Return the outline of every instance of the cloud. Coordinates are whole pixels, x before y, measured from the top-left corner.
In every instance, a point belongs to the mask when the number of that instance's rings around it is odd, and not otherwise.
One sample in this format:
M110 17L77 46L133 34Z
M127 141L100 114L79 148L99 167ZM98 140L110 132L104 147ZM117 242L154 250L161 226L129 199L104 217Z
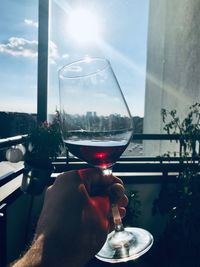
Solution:
M9 38L7 43L0 43L0 53L2 53L17 57L33 58L37 57L38 42L34 40L29 40L22 38L16 37L13 37Z
M29 26L32 26L38 28L38 22L34 22L33 20L28 19L24 19L24 23Z
M5 54L16 57L32 58L36 58L38 54L38 41L34 40L29 40L22 38L16 37L12 37L8 39L7 43L0 43L0 53ZM59 55L57 45L51 41L49 43L49 60L51 64L55 64L57 59L59 58Z

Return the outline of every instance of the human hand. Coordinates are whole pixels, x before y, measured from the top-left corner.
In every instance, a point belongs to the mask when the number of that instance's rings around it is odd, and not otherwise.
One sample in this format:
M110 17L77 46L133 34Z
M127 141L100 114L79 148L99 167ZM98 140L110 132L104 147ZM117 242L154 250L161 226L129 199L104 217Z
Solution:
M120 179L111 175L105 177L99 169L85 169L85 170L65 172L57 177L55 183L47 190L43 209L37 227L35 241L40 237L42 244L42 249L43 253L41 258L44 266L76 266L82 266L92 258L100 250L104 243L109 230L111 218L110 205L110 201L118 204L120 213L122 217L125 215L125 207L128 202L127 198L124 193L124 188ZM50 261L51 265L48 265Z

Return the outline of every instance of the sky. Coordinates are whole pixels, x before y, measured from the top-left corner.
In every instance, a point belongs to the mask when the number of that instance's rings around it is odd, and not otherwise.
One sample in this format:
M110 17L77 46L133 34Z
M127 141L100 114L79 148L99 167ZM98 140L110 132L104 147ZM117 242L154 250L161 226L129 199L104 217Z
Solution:
M54 112L58 104L58 70L65 65L86 56L105 57L110 61L123 93L133 116L143 116L144 112L145 79L148 17L148 10L149 0L58 0L51 0L50 28L49 67L49 93L48 106L49 112ZM38 40L37 36L38 26L38 0L1 0L0 7L1 12L0 21L0 69L1 93L0 110L5 111L32 112L36 112L37 92L37 50Z

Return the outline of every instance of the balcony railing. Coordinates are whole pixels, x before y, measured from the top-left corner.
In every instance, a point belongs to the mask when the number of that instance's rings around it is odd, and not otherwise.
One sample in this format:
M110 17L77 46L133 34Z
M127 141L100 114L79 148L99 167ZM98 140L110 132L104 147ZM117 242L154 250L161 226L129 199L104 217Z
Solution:
M172 172L178 172L184 169L188 164L188 162L180 164L180 157L166 157L162 156L148 157L140 156L138 157L121 157L114 166L113 171L121 174L121 175L125 174L124 177L137 175L137 173L144 173L144 177L146 177L148 173L160 173L161 177L163 174L168 175ZM89 165L76 158L71 158L68 156L66 157L60 157L53 163L55 167L56 174L65 170L77 169L90 166ZM134 134L132 139L133 141L144 140L180 140L181 136L178 134ZM0 139L0 151L16 145L25 143L27 141L28 135L24 135L20 136L11 137L6 139ZM23 172L23 167L11 174L5 175L2 177L0 177L0 187L13 179ZM194 163L190 165L193 168L197 168L197 164ZM133 181L129 181L126 179L130 184ZM187 159L190 160L189 156Z
M140 157L124 157L120 158L113 168L113 172L123 180L125 184L158 184L163 182L161 181L170 182L174 182L179 172L190 166L191 170L200 171L199 162L188 163L188 161L180 162L180 157ZM21 168L1 177L0 180L0 260L0 267L5 266L10 257L7 253L7 240L6 229L8 222L7 209L23 194L20 189L21 179L24 169L22 166ZM90 166L76 158L64 157L58 157L54 163L55 170L51 177L53 181L58 173L68 170L84 168ZM134 134L133 140L180 140L180 135L176 134L172 135L164 134ZM27 141L27 134L22 136L19 136L0 140L0 149L6 149L11 146L23 143ZM28 204L28 209L31 209L34 199L30 200L30 196L24 196L28 201L26 200ZM28 229L30 222L30 213L25 220L25 228ZM27 239L27 233L24 233L24 244ZM22 247L18 249L24 249Z
M180 157L164 157L160 156L152 157L145 157L141 156L139 157L121 157L118 161L113 168L114 172L122 173L129 173L132 175L139 172L142 173L158 172L166 174L174 171L176 172L180 171L184 169L188 163L184 163L180 164ZM55 167L56 167L55 171L60 172L66 169L75 169L82 168L88 166L86 163L82 162L79 159L67 157L62 157L58 158L54 163ZM133 134L133 141L144 140L180 140L181 136L178 134ZM2 150L18 144L22 144L26 142L28 137L27 135L18 136L12 137L5 139L0 139L0 150ZM21 174L22 170L18 170L12 174L6 175L0 178L0 186L13 179ZM194 163L192 167L192 168L196 168L196 164Z

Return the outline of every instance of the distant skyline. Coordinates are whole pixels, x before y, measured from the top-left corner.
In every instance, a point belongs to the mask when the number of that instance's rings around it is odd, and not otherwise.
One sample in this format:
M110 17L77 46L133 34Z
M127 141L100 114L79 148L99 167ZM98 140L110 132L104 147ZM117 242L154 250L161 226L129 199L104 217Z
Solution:
M99 29L99 39L97 43L80 44L73 39L68 28L70 14L81 6L82 1L78 0L71 1L63 0L51 0L51 6L50 29L50 57L49 62L50 66L49 70L49 111L53 112L58 104L58 82L57 73L59 68L68 63L86 56L94 56L107 57L110 61L112 65L133 116L143 116L144 110L145 76L146 64L147 27L148 25L148 0L92 0L84 0L84 7L89 13L91 9L94 17L98 17L101 29ZM37 38L38 24L38 0L2 0L0 4L1 9L0 24L0 67L1 95L0 110L5 111L28 112L36 112L37 92L37 48L38 42ZM81 24L81 19L79 15L80 20L76 25L78 30ZM9 12L13 10L16 12Z

